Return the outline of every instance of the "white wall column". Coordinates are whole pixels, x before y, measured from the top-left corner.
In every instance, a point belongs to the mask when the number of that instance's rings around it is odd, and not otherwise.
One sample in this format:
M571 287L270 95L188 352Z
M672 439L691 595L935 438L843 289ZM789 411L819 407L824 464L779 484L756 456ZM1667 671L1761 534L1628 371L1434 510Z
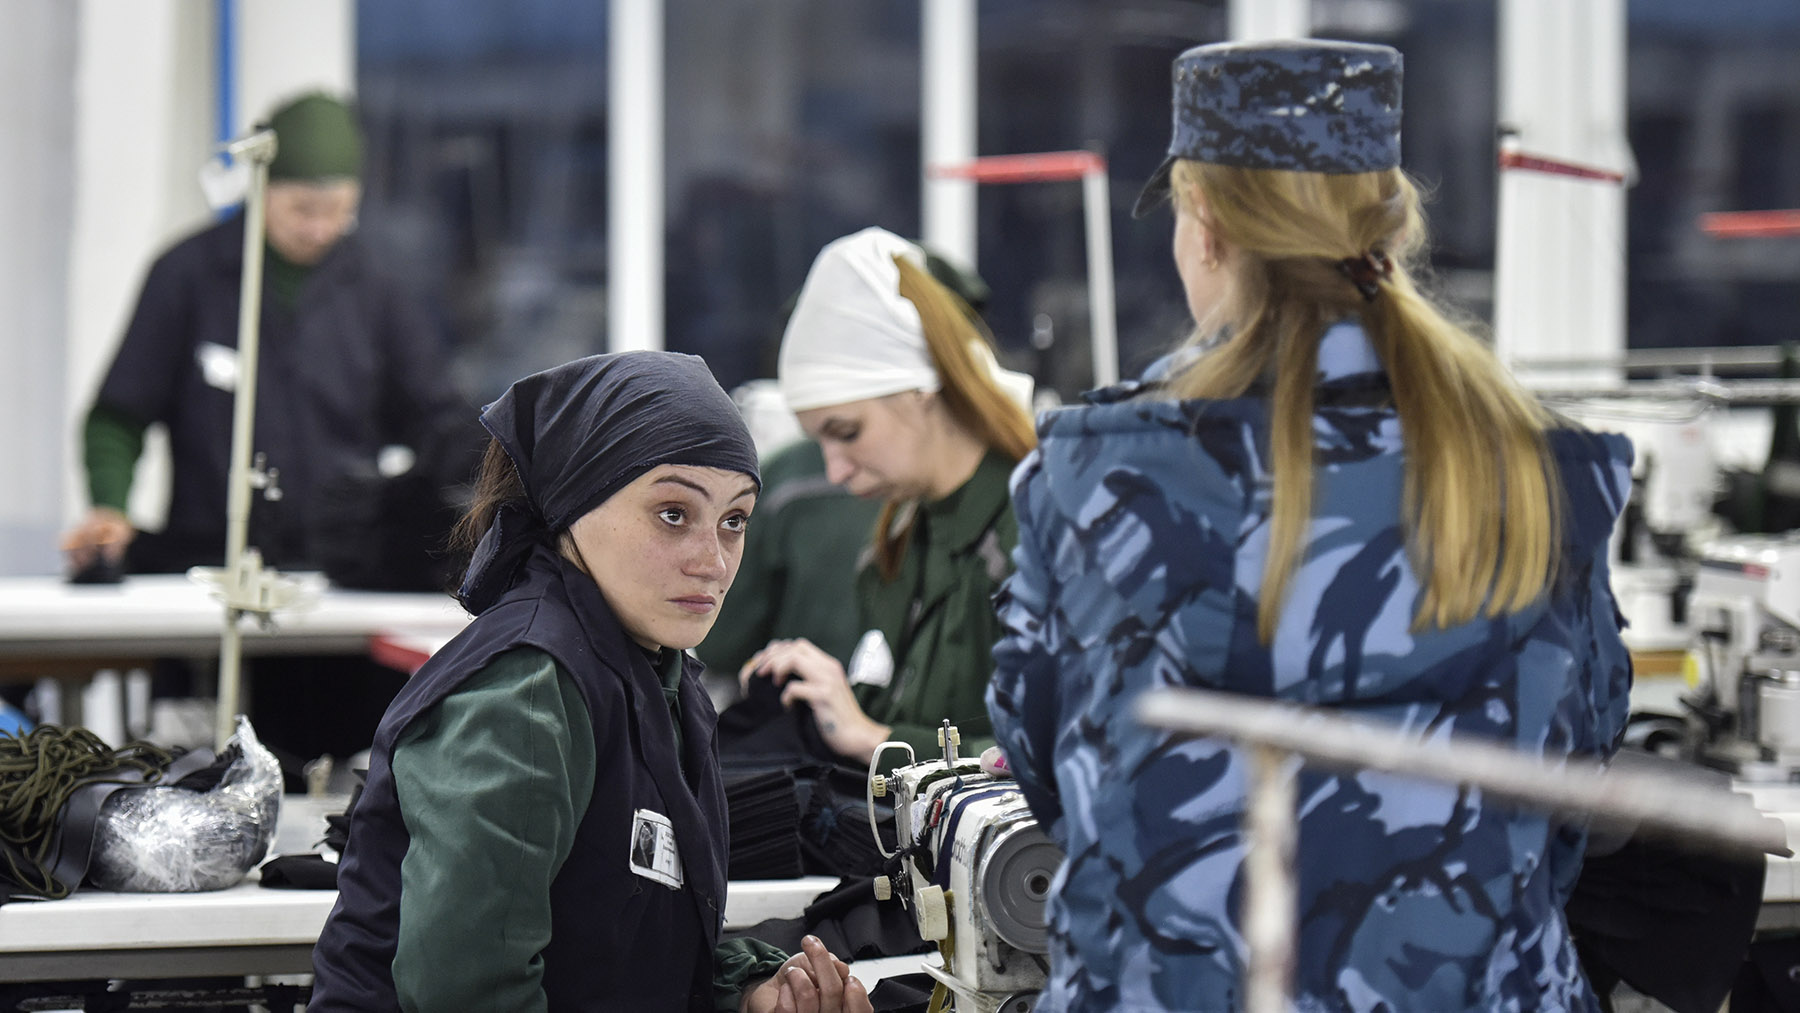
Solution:
M1619 184L1535 171L1501 169L1496 264L1495 333L1498 353L1508 362L1611 358L1625 349L1625 192ZM1578 5L1559 0L1502 0L1499 22L1500 70L1499 117L1521 154L1627 173L1632 161L1626 137L1625 0L1586 0ZM1528 370L1524 378L1533 385L1594 383L1617 373Z
M63 342L67 309L66 257L73 190L69 174L74 161L75 63L79 17L76 7L57 0L23 0L0 7L0 89L9 99L0 103L0 219L8 224L0 243L0 363L0 426L8 435L0 454L0 468L7 476L6 494L0 497L0 573L52 573L57 568L56 536L61 524L61 478L67 457L61 437L66 397Z
M662 0L611 0L608 33L608 331L608 351L664 348L664 5Z
M247 133L251 125L270 111L276 104L303 91L320 90L343 98L355 93L355 0L224 0L234 5L236 24L235 136Z
M1307 37L1311 31L1311 0L1230 0L1228 12L1228 30L1230 39L1237 41L1249 41Z
M933 166L966 164L977 156L978 65L976 0L923 0L922 11L921 157L923 164L921 238L939 252L971 268L977 264L978 241L976 232L977 185L973 180L932 178L930 171Z

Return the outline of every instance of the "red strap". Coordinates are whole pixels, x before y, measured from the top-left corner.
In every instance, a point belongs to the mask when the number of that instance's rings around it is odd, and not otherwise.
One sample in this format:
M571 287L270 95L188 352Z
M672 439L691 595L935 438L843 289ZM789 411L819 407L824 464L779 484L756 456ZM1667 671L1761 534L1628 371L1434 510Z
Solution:
M940 178L969 179L979 183L997 184L1071 180L1080 178L1091 172L1105 173L1106 169L1105 159L1093 151L1077 150L1031 154L985 156L963 164L934 166L929 169L929 175Z
M1498 163L1500 168L1531 171L1582 179L1623 184L1625 177L1623 173L1587 165L1509 150L1501 150Z
M1699 225L1702 231L1719 238L1800 237L1800 209L1790 210L1777 210L1709 213L1700 216Z

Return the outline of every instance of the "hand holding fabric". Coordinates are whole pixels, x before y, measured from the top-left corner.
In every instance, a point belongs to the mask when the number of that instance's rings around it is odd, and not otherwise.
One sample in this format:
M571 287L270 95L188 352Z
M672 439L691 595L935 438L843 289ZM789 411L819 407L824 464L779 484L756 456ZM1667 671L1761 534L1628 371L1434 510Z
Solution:
M773 641L745 663L739 674L740 685L746 687L752 677L770 677L782 688L781 703L788 708L801 701L812 707L821 738L836 754L866 764L880 744L888 738L891 729L870 719L860 708L841 663L806 639Z

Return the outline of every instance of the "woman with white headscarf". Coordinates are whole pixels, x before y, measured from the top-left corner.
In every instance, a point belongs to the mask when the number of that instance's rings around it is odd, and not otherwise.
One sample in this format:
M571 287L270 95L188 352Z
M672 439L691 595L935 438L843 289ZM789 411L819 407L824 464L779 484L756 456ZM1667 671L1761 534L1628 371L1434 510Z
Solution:
M857 581L856 608L865 631L851 659L836 659L805 640L774 641L744 664L740 678L772 677L784 704L810 704L823 742L842 758L865 764L883 740L907 741L919 752L935 748L937 727L946 718L962 729L965 751L987 744L991 732L982 697L993 667L991 648L999 634L989 598L1009 572L1017 531L1007 494L1009 472L1036 445L1029 413L1031 379L999 368L977 314L928 273L921 248L879 228L870 228L829 243L814 261L784 335L779 362L780 390L808 436L821 446L829 479L856 495L885 502Z

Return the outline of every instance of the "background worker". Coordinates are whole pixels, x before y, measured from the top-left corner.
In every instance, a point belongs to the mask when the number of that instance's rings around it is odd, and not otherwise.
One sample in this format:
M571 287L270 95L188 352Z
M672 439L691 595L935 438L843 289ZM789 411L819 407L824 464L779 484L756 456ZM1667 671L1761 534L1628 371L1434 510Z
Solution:
M851 658L836 658L806 640L776 640L744 663L742 679L773 678L785 704L810 704L823 743L840 758L863 765L884 739L907 740L923 753L945 717L958 724L971 744L988 734L981 698L991 671L990 646L998 633L989 598L1010 569L1009 555L1016 536L1005 485L1011 469L1034 444L1029 414L1031 378L999 368L983 328L968 306L928 272L919 246L875 227L832 242L818 255L808 275L781 344L779 375L782 394L808 436L820 445L829 479L857 496L883 502L868 555L857 576L855 607L863 633Z
M275 565L303 569L313 562L321 493L332 479L371 468L383 446L412 447L419 467L444 486L466 482L475 462L476 434L466 420L471 411L449 381L443 337L428 315L379 264L353 232L360 198L361 140L352 109L334 97L314 92L285 103L268 116L279 145L269 170L254 448L278 474L279 503L253 497L252 543ZM91 511L63 540L76 570L105 560L132 572L178 572L197 564L219 564L224 551L244 222L241 212L179 241L152 264L124 336L84 424L82 440ZM137 532L125 512L146 430L154 423L168 428L171 478L167 523L160 532Z
M334 97L313 92L286 102L268 116L279 147L269 168L254 445L278 475L279 501L253 494L248 542L272 565L291 570L317 568L322 535L329 533L327 498L335 482L373 472L382 447L399 444L414 449L417 470L440 490L468 481L479 445L470 408L449 381L443 337L424 309L387 273L355 233L363 146L352 108ZM83 454L92 508L62 543L78 578L100 571L170 572L223 563L234 406L244 221L241 211L178 242L150 266L132 317L83 427ZM343 759L368 746L376 723L403 677L362 658L265 657L249 662L249 710L264 742L280 756L294 788L300 763L326 752ZM168 429L170 482L167 522L161 531L136 531L125 511L147 428L156 423ZM185 664L159 663L154 690L158 696L190 696L195 690ZM430 518L400 517L395 538L416 538ZM441 546L448 525L428 538Z
M883 505L878 500L858 498L830 479L820 444L802 436L762 456L763 495L759 501L756 536L747 544L739 575L740 586L758 590L740 595L721 616L695 654L712 670L735 676L746 660L772 640L806 639L834 658L849 658L863 631L854 607L856 576ZM927 271L965 303L977 318L983 313L990 292L983 279L923 247ZM798 299L798 294L785 305L773 344L777 346Z

